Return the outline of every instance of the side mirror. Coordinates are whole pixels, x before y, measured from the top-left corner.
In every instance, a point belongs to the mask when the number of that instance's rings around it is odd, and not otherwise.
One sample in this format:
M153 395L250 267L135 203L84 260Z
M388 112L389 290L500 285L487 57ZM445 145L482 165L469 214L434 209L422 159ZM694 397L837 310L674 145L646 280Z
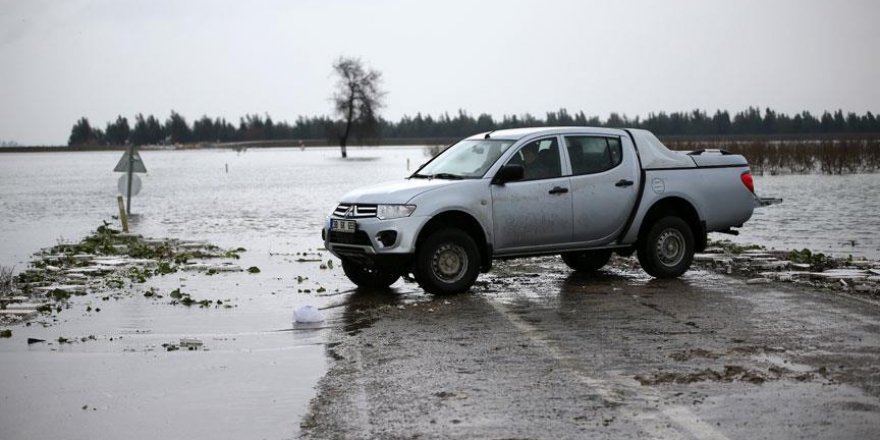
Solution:
M492 181L492 184L503 185L508 182L520 180L524 178L524 168L522 165L510 164L502 167L495 176Z

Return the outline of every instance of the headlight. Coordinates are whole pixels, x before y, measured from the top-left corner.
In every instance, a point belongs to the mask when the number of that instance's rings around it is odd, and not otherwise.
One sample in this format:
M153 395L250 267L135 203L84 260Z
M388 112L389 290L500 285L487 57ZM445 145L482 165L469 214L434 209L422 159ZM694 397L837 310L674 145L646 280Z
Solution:
M377 210L377 217L382 220L406 217L410 216L417 207L414 205L378 205Z

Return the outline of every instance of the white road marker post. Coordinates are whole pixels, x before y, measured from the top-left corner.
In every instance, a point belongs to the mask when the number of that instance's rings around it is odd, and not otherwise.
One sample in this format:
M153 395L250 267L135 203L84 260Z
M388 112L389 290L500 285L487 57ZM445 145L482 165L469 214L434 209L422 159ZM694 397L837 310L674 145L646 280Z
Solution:
M134 146L133 144L129 146L128 154L127 179L127 189L126 201L127 203L126 208L126 212L129 216L131 213L130 208L131 204L131 200L132 184L133 174L134 152Z

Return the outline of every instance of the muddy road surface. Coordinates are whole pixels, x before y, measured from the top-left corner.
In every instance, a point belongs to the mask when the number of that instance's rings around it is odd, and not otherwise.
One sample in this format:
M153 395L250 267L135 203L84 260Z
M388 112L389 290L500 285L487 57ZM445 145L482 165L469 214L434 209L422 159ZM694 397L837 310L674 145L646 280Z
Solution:
M332 333L326 351L332 360L301 427L304 438L491 438L502 439L624 438L769 439L798 438L860 439L880 437L880 305L822 290L807 290L783 284L747 285L744 280L693 269L679 280L655 280L621 262L595 276L581 276L564 269L556 258L539 258L499 264L491 275L483 275L472 293L449 297L427 297L412 283L398 283L392 292L355 292L341 309L344 325Z

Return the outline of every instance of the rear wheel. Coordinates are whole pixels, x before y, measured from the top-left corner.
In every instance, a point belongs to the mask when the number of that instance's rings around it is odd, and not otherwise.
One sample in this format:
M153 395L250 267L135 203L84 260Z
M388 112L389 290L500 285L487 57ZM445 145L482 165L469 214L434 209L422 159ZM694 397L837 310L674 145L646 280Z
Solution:
M569 252L561 255L564 262L572 269L581 272L593 272L605 266L611 257L612 250L597 250L593 251Z
M425 291L435 294L452 294L464 292L472 286L479 274L480 256L478 247L472 238L466 233L458 229L449 229L436 230L419 247L416 258L415 277L417 282Z
M642 241L638 244L638 258L643 270L653 277L660 278L672 278L677 277L684 273L691 265L694 253L694 238L692 230L688 224L679 217L670 216L661 218L652 225Z
M400 273L391 270L367 267L347 260L342 260L342 267L345 274L351 281L359 287L374 289L386 289L400 278Z

